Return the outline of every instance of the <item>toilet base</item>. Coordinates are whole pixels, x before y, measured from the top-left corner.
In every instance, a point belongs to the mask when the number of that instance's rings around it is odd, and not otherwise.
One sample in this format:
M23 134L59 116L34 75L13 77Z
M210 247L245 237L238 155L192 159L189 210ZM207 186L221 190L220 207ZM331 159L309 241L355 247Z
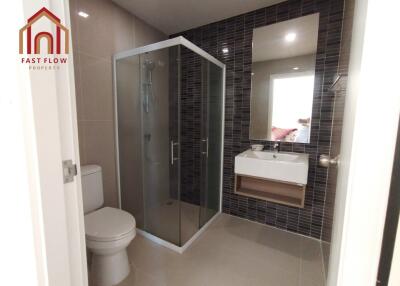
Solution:
M91 276L92 280L96 286L112 286L116 285L125 279L129 275L130 271L130 267L127 253L126 248L118 252L110 255L100 255L93 253L92 257L91 270Z

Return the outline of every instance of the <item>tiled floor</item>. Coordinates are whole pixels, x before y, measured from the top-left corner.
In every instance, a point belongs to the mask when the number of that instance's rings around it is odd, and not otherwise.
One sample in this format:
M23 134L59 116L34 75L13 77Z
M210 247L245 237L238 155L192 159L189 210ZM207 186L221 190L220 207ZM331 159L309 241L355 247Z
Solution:
M320 242L259 224L224 214L221 214L205 232L182 254L176 253L164 247L158 245L139 235L133 241L129 247L128 251L132 266L131 274L118 286L199 286L233 286L237 285L256 286L324 286L324 278Z

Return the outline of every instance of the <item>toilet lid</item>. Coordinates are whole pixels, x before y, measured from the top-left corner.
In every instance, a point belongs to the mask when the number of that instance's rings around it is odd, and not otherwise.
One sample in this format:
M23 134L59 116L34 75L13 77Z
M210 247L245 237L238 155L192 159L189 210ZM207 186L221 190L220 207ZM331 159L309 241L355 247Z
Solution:
M85 215L85 231L87 239L102 241L107 241L116 240L127 234L133 230L136 226L135 220L133 216L127 212L120 209L113 208L109 207L105 207Z

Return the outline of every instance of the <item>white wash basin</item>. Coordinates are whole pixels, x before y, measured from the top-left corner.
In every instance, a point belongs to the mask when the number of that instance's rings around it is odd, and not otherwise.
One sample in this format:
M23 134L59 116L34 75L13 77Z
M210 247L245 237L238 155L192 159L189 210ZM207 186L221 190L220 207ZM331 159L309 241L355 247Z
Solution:
M282 152L277 153L268 151L256 151L248 150L235 157L235 173L237 174L251 176L268 179L291 183L306 185L307 183L308 172L309 154Z

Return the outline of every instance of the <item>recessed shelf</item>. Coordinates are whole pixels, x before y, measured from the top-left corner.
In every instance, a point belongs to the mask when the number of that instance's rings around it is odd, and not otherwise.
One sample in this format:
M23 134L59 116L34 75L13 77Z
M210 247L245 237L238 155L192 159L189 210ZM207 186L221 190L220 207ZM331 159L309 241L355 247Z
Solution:
M302 208L304 207L305 191L305 185L300 185L277 181L269 180L264 178L254 177L249 176L245 175L235 174L235 193L245 196L256 198L281 204Z

